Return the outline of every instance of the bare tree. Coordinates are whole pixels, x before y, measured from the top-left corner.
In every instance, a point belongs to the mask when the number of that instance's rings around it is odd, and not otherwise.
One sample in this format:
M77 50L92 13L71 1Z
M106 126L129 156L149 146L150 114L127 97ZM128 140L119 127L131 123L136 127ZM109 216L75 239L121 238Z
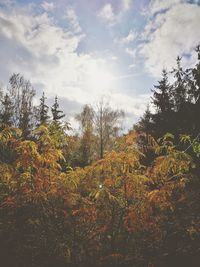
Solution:
M9 84L10 82L9 92L14 108L14 112L13 121L14 125L22 129L23 136L26 137L29 133L32 127L31 122L32 122L33 112L33 98L35 95L35 91L30 82L30 81L24 79L24 77L19 74L13 74L10 79Z
M113 144L114 139L118 136L121 129L122 129L121 124L121 119L124 118L124 111L116 109L117 110L113 110L109 104L103 99L97 104L94 118L95 130L98 137L99 153L99 157L102 158L104 157L105 150L110 150Z
M121 124L121 120L124 116L124 112L121 110L113 110L109 104L103 99L97 103L95 107L89 106L90 105L85 105L82 112L75 117L79 122L81 126L82 134L82 138L89 148L91 144L90 144L89 140L86 140L86 135L91 140L91 136L95 136L98 158L103 158L106 150L112 149L114 141L119 134L120 130L122 129Z

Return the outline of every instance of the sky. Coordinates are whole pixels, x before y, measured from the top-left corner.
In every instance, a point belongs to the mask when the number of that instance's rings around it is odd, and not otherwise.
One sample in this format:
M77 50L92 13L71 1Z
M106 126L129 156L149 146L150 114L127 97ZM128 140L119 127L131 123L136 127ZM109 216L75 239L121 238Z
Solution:
M194 49L200 42L200 0L189 1L179 0L79 0L0 0L0 84L6 87L10 76L14 73L19 73L31 81L37 92L38 99L45 91L49 105L53 103L55 95L59 98L60 107L64 110L67 119L75 127L74 115L80 112L84 104L90 104L95 105L103 96L114 109L123 109L127 115L123 125L126 129L131 128L143 113L150 99L152 86L158 81L163 67L170 71L175 65L177 55L182 56L182 63L184 67L193 66L197 60Z

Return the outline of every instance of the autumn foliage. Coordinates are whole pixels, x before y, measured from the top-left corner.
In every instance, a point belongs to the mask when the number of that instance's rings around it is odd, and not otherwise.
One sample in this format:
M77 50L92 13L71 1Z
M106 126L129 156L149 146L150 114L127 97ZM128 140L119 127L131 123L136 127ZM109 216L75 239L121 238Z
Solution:
M21 131L16 128L4 128L0 133L0 219L0 246L1 262L6 266L35 266L39 267L54 266L187 266L195 266L199 259L200 249L200 202L199 178L191 155L177 149L173 142L173 136L169 134L157 141L145 134L137 134L131 131L128 135L118 138L114 149L103 158L84 168L71 168L65 164L65 158L58 142L60 134L55 129L55 125L41 126L35 129L28 140L21 137ZM145 163L145 158L149 151L153 152L155 156L150 165ZM197 150L198 143L192 142L189 137L185 137L181 139L194 147L194 154ZM69 137L65 136L66 145L71 142Z

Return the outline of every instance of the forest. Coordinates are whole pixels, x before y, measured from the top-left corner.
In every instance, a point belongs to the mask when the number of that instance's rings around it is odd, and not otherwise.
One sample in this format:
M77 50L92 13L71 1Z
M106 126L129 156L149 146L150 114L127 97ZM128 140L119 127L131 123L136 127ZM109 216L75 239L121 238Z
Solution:
M82 110L76 117L80 130L78 134L73 134L72 129L59 105L59 97L55 97L54 103L50 108L46 103L47 99L44 92L38 105L34 104L35 90L29 81L20 74L13 74L9 80L7 88L2 88L0 94L0 260L3 267L86 267L90 266L109 267L198 267L200 260L200 114L200 46L196 46L196 65L188 69L182 67L181 57L177 57L176 66L170 71L164 69L159 80L152 90L152 96L149 101L153 109L148 106L144 114L127 134L123 134L120 127L126 113L121 110L114 110L106 101L100 101L97 106L85 105Z

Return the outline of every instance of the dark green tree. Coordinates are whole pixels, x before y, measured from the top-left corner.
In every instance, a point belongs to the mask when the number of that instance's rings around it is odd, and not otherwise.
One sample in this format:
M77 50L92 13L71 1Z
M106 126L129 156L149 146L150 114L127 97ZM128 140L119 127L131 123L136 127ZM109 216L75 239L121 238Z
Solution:
M12 126L13 112L13 104L11 100L9 95L6 93L2 99L1 102L1 107L0 118L0 122L2 126L2 127L7 126Z
M137 131L138 132L142 132L151 133L153 127L152 114L149 107L149 104L148 104L146 109L143 115L140 119L139 122L134 125L133 129Z
M38 113L39 113L38 116L38 125L47 124L50 117L48 114L49 107L45 104L46 99L45 94L43 91L42 97L40 99L40 103Z
M181 65L181 57L178 56L177 59L177 66L176 70L175 67L172 72L174 75L175 81L173 85L173 95L174 107L176 111L179 111L187 101L187 89L186 78L186 74Z
M171 120L174 112L173 111L174 105L173 107L172 91L172 87L168 81L168 74L166 70L162 70L162 77L160 81L158 81L158 85L154 85L155 90L152 90L153 94L152 98L152 102L156 110L155 114L152 114L153 127L151 132L156 136L159 137L163 135L167 132L172 130L172 124L173 124Z
M192 81L193 81L191 84L191 91L193 96L194 102L194 110L193 115L194 113L193 120L195 125L194 129L194 133L195 135L200 133L200 122L199 118L200 110L200 46L199 44L196 48L197 55L198 59L196 66L191 70Z
M58 98L56 95L55 100L55 101L51 109L52 114L53 118L53 121L57 123L59 123L62 118L65 117L65 114L63 114L63 111L59 110Z
M152 90L153 94L152 101L154 105L156 108L157 112L160 112L165 113L171 110L172 110L173 106L172 93L172 86L169 84L168 79L168 75L166 70L164 69L162 72L162 77L160 81L158 81L158 85L154 85L155 90Z

